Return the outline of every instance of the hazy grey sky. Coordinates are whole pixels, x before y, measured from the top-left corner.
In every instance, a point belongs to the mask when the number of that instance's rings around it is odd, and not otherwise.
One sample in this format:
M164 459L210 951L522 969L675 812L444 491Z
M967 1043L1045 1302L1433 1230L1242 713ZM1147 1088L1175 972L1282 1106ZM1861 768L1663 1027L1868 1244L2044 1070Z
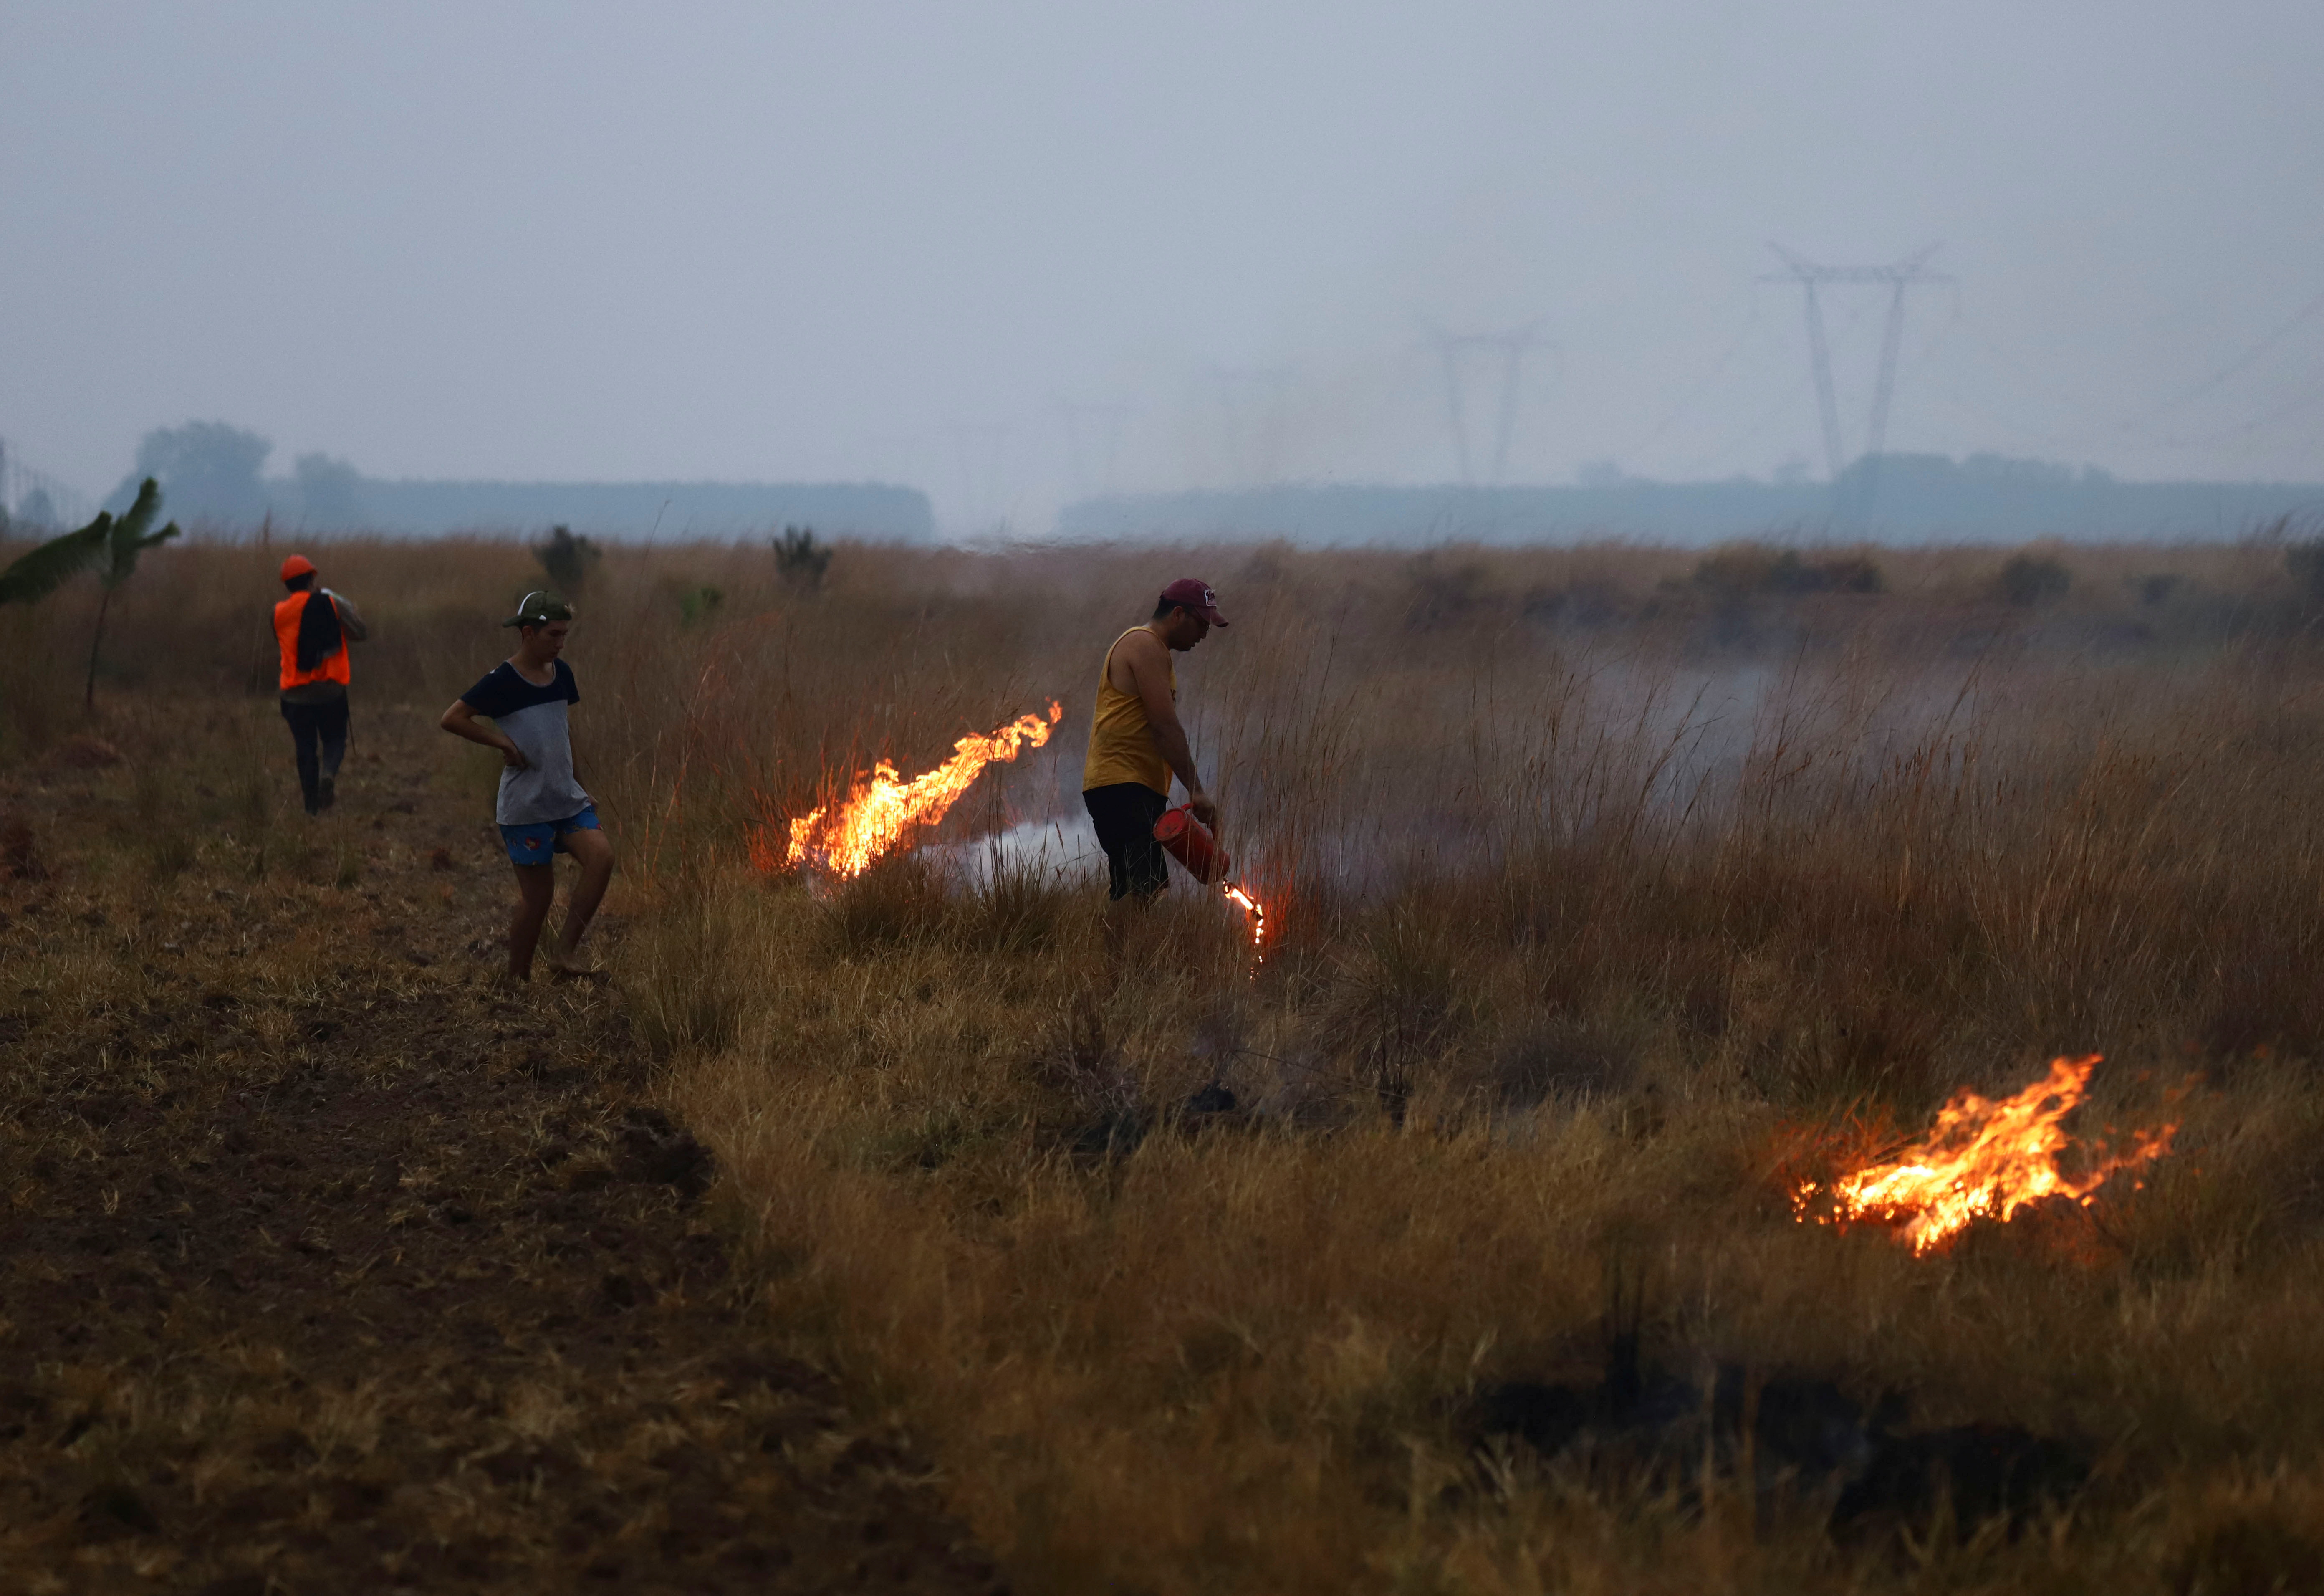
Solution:
M1935 241L1956 283L1913 300L1890 447L2041 455L2142 476L2324 477L2324 9L2312 0L1509 3L1029 4L64 4L8 0L0 27L0 434L30 462L96 494L117 480L146 428L213 417L259 429L290 457L325 449L381 476L899 478L928 488L948 526L1033 529L1075 491L1306 479L1441 481L1455 475L1441 371L1422 334L1539 325L1555 347L1526 368L1509 476L1559 481L1592 460L1673 477L1822 466L1796 291L1757 283L1777 240L1814 259L1882 262ZM1845 424L1858 447L1880 312L1862 292L1831 305ZM1499 388L1481 362L1467 374L1481 466ZM2211 380L2312 306L2258 356Z

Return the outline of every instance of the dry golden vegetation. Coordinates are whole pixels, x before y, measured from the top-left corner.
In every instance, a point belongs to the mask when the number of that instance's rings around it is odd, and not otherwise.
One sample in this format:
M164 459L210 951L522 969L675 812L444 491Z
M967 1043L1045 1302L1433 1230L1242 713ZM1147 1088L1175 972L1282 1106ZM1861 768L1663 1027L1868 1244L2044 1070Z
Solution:
M1630 549L1305 555L1286 549L943 554L844 549L820 587L782 584L763 548L613 550L593 577L574 645L585 773L624 853L611 966L668 1108L716 1152L722 1215L775 1334L922 1439L953 1508L1028 1591L2270 1591L2324 1583L2324 1393L2311 1375L2324 1213L2318 1101L2324 674L2299 561L2256 543L2217 548L1695 554ZM1068 714L1051 748L991 770L931 841L959 845L1054 816L1074 835L1078 759L1101 651L1162 580L1190 569L1214 582L1235 624L1181 663L1182 703L1271 936L1254 972L1239 913L1184 881L1109 955L1099 890L1022 847L924 849L832 890L747 868L749 829L807 807L881 754L911 770L1055 696ZM2105 1053L2083 1128L2184 1121L2150 1179L1915 1257L1885 1232L1795 1223L1786 1183L1897 1147L1957 1089L2015 1090L2058 1053ZM512 545L346 545L318 551L327 580L364 602L379 640L357 659L358 733L423 724L493 656L493 614L531 575ZM159 551L126 600L99 702L263 700L269 552L215 545ZM69 595L4 633L12 758L31 759L72 730L70 683L45 662L86 625ZM1983 1516L1976 1481L1904 1466L1965 1435L2025 1462ZM449 745L431 756L482 811L486 770ZM253 733L230 762L284 765L288 755Z

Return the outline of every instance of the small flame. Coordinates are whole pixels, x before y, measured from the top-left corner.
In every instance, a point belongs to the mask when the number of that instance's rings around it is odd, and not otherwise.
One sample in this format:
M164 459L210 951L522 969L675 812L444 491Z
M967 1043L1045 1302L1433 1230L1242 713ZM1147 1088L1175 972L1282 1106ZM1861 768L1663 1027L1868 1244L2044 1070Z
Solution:
M2085 1099L2089 1075L2100 1057L2053 1059L2046 1076L1998 1102L1964 1090L1944 1106L1930 1136L1892 1161L1858 1169L1838 1179L1828 1188L1832 1212L1813 1216L1829 1224L1867 1219L1901 1224L1903 1237L1917 1253L1926 1253L1953 1238L1977 1218L2009 1221L2024 1207L2052 1196L2090 1204L2098 1186L2115 1173L2145 1165L2168 1152L2177 1123L2137 1133L2127 1149L2099 1158L2080 1179L2061 1173L2056 1158L2071 1142L2060 1121ZM1809 1204L1825 1187L1810 1180L1794 1190L1794 1214L1803 1223L1810 1220Z
M859 782L835 813L823 806L790 822L783 864L795 868L807 863L840 877L857 875L913 833L939 822L990 762L1014 761L1022 745L1044 746L1063 713L1061 704L1052 700L1046 721L1034 713L1022 715L989 735L971 735L955 742L954 756L937 768L905 781L890 761L878 761L871 776ZM752 862L763 869L773 868L773 837L762 832L752 847Z
M1225 883L1222 887L1223 893L1242 907L1250 917L1254 953L1263 960L1266 927L1266 913L1263 906L1246 889L1232 883Z

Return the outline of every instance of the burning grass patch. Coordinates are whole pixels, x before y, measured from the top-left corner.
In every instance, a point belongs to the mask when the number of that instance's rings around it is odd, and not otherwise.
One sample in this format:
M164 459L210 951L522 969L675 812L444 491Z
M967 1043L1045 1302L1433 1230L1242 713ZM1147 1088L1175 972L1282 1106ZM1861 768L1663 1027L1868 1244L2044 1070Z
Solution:
M1940 1111L1932 1131L1869 1164L1795 1184L1791 1194L1800 1221L1836 1224L1868 1222L1892 1226L1917 1254L1941 1247L1979 1222L2006 1223L2036 1204L2063 1203L2091 1206L2099 1190L2116 1176L2142 1185L2144 1168L2169 1151L2179 1127L2175 1120L2133 1130L2108 1146L2076 1143L2062 1122L2083 1104L2098 1056L2054 1059L2046 1073L2014 1094L1993 1100L1969 1090L1958 1093Z

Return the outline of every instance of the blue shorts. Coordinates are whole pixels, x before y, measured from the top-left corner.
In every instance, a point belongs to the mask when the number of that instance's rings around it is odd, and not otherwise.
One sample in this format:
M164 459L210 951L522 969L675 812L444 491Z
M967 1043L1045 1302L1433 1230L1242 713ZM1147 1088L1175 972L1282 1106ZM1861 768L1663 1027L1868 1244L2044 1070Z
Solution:
M563 839L568 832L599 829L599 822L593 804L571 816L555 822L499 826L510 859L518 866L550 864L556 852L567 852Z

